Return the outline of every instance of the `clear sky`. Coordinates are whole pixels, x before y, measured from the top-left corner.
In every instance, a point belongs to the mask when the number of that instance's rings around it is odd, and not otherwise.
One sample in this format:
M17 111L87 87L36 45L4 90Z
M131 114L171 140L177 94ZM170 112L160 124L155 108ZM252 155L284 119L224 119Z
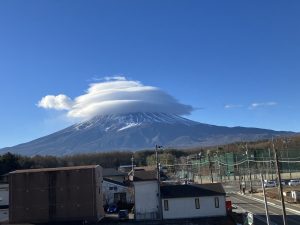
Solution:
M206 123L230 126L247 126L283 130L300 131L300 1L240 1L229 1L143 0L96 1L56 0L31 1L1 0L0 5L0 132L0 147L11 146L48 134L70 125L70 121L66 120L61 111L47 110L36 106L43 96L64 94L73 99L85 93L92 82L107 76L123 76L130 80L139 81L145 85L157 87L175 98L180 102L198 109L193 111L187 118Z

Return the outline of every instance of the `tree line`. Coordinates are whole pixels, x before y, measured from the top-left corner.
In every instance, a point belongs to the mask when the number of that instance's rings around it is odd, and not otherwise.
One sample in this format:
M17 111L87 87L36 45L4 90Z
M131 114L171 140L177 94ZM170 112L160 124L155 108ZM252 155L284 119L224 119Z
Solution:
M129 151L119 151L95 153L90 153L61 156L42 156L38 155L31 157L8 153L0 155L0 175L2 175L12 171L20 169L43 168L88 165L100 165L104 168L116 168L121 165L131 165L133 156L135 166L139 166L156 165L156 157L154 149L133 152ZM159 160L164 164L172 164L187 156L194 156L196 159L203 156L218 154L221 158L221 156L231 152L242 156L245 152L245 143L239 142L232 144L208 147L203 148L199 147L187 149L171 149L159 150ZM300 157L299 148L300 150L300 136L298 136L275 140L275 147L280 150L280 157L291 158L295 158ZM270 140L260 140L262 141L248 142L248 146L249 152L253 154L254 158L267 158L270 147Z
M155 156L155 151L151 150L146 150L137 152L123 151L110 152L98 153L91 153L79 154L63 156L42 156L38 155L31 157L21 155L17 154L7 153L0 155L0 175L2 175L15 170L26 169L45 168L62 167L71 166L94 165L100 165L104 168L116 168L121 165L131 165L132 161L132 157L136 166L145 166L153 164L153 159ZM160 152L161 157L164 159L166 157L163 155L167 155L167 158L172 159L183 156L187 155L186 151L169 149L164 152Z

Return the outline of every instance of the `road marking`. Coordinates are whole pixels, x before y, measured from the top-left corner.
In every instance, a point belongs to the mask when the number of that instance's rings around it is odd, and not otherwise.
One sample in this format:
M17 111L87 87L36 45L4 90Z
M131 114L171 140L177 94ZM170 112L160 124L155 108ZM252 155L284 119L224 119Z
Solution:
M243 209L241 210L245 212L243 213L248 212L249 212L253 214L255 218L267 224L266 218L265 220L263 217L262 217L258 215L257 215L254 213L248 210L245 210L243 207L239 206L235 206L237 207L241 209ZM270 220L270 224L273 225L278 225L278 224L271 221ZM239 198L233 197L237 199ZM234 203L233 205L235 205Z
M264 200L259 199L257 198L244 195L237 193L239 195L249 199L256 200L256 201L264 203ZM286 211L287 210L298 215L300 215L300 211L299 211L286 207ZM282 207L277 205L277 204L270 202L268 202L268 205L270 205L276 208L277 208L281 209Z
M263 200L252 197L239 194L241 196L247 198L251 200L260 202L264 203L264 201ZM273 206L275 208L282 209L281 207L273 203L268 203L268 204ZM300 222L291 218L287 218L287 220L291 221L298 224ZM300 212L292 209L286 208L286 209L297 212L294 214L296 214L300 215L299 212L300 214ZM282 214L274 214L277 215L281 215L282 217ZM237 199L239 198L233 197ZM252 205L256 207L258 206ZM249 204L250 204L252 203L247 203ZM269 211L270 213L270 208ZM248 202L244 202L246 203ZM289 216L288 214L287 216Z
M265 210L264 206L258 207L260 206L255 205L252 203L247 202L243 200L236 198L238 197L231 196L231 197L236 199L244 203L249 204L249 206L254 207L252 208L257 208L257 209L265 211L263 210ZM280 214L279 214L269 209L269 213L271 213L273 215L282 215Z

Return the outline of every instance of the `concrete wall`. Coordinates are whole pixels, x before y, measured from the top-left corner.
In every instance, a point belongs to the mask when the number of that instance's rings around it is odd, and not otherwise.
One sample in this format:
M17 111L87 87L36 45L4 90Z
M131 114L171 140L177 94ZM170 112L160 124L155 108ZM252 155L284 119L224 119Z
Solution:
M84 220L91 221L96 221L104 216L103 203L102 185L100 181L102 180L102 169L100 166L95 168L86 168L77 169L48 171L42 170L38 172L27 172L11 173L9 177L9 219L11 223L43 223L57 221L80 221Z
M162 203L163 219L167 219L190 218L204 217L221 216L226 216L226 209L225 196L215 196L209 197L211 196L207 197L199 197L200 207L199 209L196 209L195 204L195 197L189 198L180 198L162 199ZM219 197L219 208L215 208L215 197ZM164 205L164 200L168 200L168 210L165 210Z
M134 182L135 204L135 216L136 220L144 220L155 219L159 219L159 201L158 182L156 181L140 181L138 182Z

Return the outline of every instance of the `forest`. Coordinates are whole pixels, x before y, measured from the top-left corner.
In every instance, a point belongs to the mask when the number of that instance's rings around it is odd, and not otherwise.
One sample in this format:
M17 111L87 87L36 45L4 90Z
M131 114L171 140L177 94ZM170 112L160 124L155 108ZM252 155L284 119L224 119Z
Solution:
M131 165L133 159L134 165L138 166L155 165L156 161L155 150L143 150L134 152L128 151L118 151L94 153L89 153L61 156L42 156L38 155L31 157L10 153L6 153L0 156L0 175L19 169L46 168L85 165L100 165L104 168L116 168L121 165ZM267 159L268 160L273 159L273 153L269 150L272 148L272 144L270 140L262 140L255 142L250 142L246 143L242 142L219 146L206 147L204 148L198 147L187 149L169 149L159 150L159 159L162 164L173 164L188 156L192 158L198 159L200 155L207 158L208 155L215 156L217 155L219 159L226 160L228 163L232 157L232 163L245 159L245 152L247 148L251 157L255 160ZM300 158L300 135L295 135L297 136L286 138L280 138L274 139L274 146L279 152L279 157L291 160L294 159Z

